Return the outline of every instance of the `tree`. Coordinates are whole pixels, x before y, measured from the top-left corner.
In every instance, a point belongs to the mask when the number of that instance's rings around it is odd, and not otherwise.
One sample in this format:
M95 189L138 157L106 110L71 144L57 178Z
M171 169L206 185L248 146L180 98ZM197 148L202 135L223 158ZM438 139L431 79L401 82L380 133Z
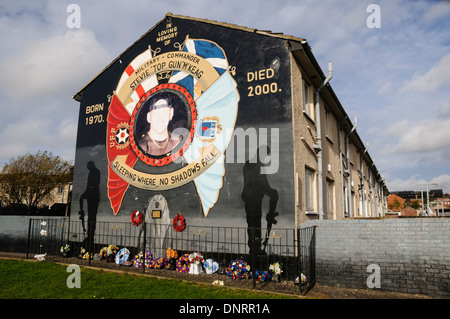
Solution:
M400 204L400 202L396 197L392 203L388 205L388 208L392 210L397 210L403 208L404 208L404 204L403 206L401 202Z
M54 156L50 153L46 151L39 151L35 154L28 154L15 158L11 158L8 163L4 165L1 172L0 179L0 199L10 205L26 205L31 209L35 209L46 199L52 199L52 190L71 181L70 169L71 165L70 162L64 160L58 156Z
M419 201L415 200L413 201L412 201L410 206L414 209L418 210L420 207Z

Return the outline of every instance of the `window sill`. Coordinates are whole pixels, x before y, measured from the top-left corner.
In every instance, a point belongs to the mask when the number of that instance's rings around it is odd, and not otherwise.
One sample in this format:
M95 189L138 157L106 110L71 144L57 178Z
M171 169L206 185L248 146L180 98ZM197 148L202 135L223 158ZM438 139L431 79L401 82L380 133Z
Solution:
M306 215L318 215L318 212L310 211L306 211Z
M334 144L334 143L328 135L326 135L326 139L332 144Z
M315 122L313 118L305 111L303 111L304 116L311 122L315 125Z

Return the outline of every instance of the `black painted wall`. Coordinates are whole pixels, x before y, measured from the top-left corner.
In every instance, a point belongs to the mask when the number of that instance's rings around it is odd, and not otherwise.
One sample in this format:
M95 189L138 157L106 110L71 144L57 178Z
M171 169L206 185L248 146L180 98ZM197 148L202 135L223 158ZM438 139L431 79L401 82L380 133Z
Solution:
M150 199L157 195L162 195L166 201L170 220L180 211L189 224L202 226L267 227L266 214L278 212L272 215L280 228L293 228L295 223L294 210L294 183L293 172L290 61L285 40L241 30L192 20L171 17L164 20L126 51L84 89L80 106L73 189L72 219L78 218L81 202L87 219L113 221L130 221L130 214L136 210L144 211ZM108 168L113 159L107 157L111 133L107 121L114 92L122 75L131 61L150 47L154 58L171 51L178 52L187 38L204 40L214 43L223 50L229 67L227 71L236 84L234 95L237 99L237 114L234 127L235 136L225 151L224 176L210 176L222 185L218 190L214 205L205 213L197 185L192 181L180 186L169 189L148 190L128 184L118 205L117 211L113 210L108 189L112 183L107 183L111 173ZM187 163L170 163L161 167L148 165L138 158L130 167L142 174L174 173ZM270 174L261 174L261 164L244 162L255 159L257 148L269 146L272 153L265 160L271 160L265 165ZM158 84L166 83L173 73L160 73ZM130 156L136 156L136 152L128 146Z

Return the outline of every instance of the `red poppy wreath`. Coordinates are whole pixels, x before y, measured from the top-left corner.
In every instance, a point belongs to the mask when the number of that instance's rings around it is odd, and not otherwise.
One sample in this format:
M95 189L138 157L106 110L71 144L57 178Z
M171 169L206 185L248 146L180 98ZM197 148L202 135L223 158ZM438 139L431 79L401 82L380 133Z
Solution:
M180 232L184 230L186 226L186 221L184 217L183 217L180 212L173 220L173 228L178 232Z
M131 215L131 221L133 225L138 226L143 222L143 214L139 211L134 211Z

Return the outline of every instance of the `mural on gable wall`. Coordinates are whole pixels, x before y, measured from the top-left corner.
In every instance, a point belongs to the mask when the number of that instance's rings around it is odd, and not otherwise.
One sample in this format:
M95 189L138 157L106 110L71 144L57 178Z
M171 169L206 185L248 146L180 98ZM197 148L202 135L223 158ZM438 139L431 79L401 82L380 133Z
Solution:
M216 202L225 171L224 153L233 135L238 109L239 94L236 88L236 83L230 73L225 53L216 43L207 40L186 38L180 51L171 51L155 55L150 47L134 59L123 72L110 105L107 120L108 143L107 148L109 165L108 180L108 194L114 214L117 214L122 202L123 196L129 185L146 190L161 191L173 189L193 181L201 201L203 213L206 218L210 209ZM169 167L172 162L187 163L180 168L164 173L159 173L157 169L165 166ZM148 173L133 168L137 161L156 169L156 173ZM157 74L164 74L168 81L160 84Z
M131 213L136 210L144 211L157 196L165 207L163 216L157 216L160 223L169 223L180 211L190 224L200 226L265 227L275 225L291 229L295 224L294 209L291 100L289 55L283 40L242 31L173 17L164 20L115 61L84 89L81 101L75 165L72 212L81 212L85 220L129 221ZM94 196L88 197L94 166L101 184ZM83 201L87 199L87 217L83 210Z

